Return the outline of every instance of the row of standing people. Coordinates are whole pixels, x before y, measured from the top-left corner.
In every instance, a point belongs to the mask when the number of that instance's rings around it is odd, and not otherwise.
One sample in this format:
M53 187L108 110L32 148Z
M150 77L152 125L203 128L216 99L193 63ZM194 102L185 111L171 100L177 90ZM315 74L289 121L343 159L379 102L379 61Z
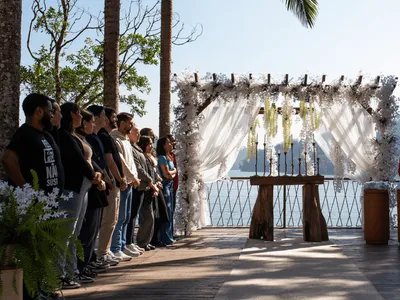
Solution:
M69 201L60 201L60 209L67 211L72 221L69 228L71 235L79 238L84 250L84 258L78 260L74 244L66 241L72 260L67 262L66 255L57 263L63 289L79 288L82 283L90 283L94 281L97 273L159 247L164 247L174 243L173 217L177 184L177 174L175 157L173 153L174 141L173 136L163 137L157 141L156 155L153 150L155 135L151 129L145 128L139 131L130 113L116 114L115 110L94 104L83 111L77 104L68 102L60 106L53 100L41 94L30 94L23 100L23 109L27 121L17 130L3 155L2 162L10 181L13 185L22 187L26 183L34 183L30 170L35 170L39 179L39 187L46 192L52 192L55 187L62 193L70 196ZM135 231L138 218L139 228Z

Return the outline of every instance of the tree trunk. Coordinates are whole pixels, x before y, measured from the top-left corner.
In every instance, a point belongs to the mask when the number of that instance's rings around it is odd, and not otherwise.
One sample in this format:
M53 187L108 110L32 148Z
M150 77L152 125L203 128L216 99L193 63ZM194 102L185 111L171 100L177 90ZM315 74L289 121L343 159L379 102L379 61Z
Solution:
M19 109L20 87L20 73L21 51L21 26L22 4L22 0L0 0L0 89L0 156L1 156L15 131L19 125ZM0 177L4 178L5 173L1 165L0 170Z
M166 135L170 133L170 114L171 92L171 59L172 37L172 0L162 0L161 5L161 46L160 73L160 91L159 114L159 136L161 137Z
M120 24L120 0L105 0L105 20L104 43L104 105L118 111L119 99L119 46Z

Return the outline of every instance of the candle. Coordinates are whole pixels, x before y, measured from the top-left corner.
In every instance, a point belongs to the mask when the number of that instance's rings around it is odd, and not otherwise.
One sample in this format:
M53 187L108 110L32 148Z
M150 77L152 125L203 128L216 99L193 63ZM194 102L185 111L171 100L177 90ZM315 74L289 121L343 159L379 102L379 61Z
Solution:
M264 134L264 144L266 144L266 134Z
M270 149L270 159L272 159L272 149Z

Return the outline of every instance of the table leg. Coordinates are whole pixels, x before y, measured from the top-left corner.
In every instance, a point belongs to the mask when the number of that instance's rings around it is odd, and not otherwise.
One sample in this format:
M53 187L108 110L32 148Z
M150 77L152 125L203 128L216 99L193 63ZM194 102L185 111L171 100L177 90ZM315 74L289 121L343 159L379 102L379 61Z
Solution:
M273 230L274 226L273 213L273 185L260 185L258 194L256 202L253 211L250 229L249 238L259 239L263 238L265 240L269 241L273 241Z

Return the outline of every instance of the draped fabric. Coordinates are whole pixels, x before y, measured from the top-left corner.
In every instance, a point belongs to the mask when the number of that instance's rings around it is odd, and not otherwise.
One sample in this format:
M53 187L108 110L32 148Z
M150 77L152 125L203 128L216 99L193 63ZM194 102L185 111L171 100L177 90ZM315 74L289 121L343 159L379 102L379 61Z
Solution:
M212 102L202 113L202 121L199 126L200 144L199 158L200 164L199 173L201 174L204 182L211 182L217 180L226 176L228 172L232 167L247 135L249 128L254 121L258 114L260 102L258 97L254 97L244 101L236 101L233 99L229 102L219 99ZM195 190L191 193L192 201L199 201L200 204L199 215L193 218L199 220L198 226L202 227L210 224L210 218L208 204L203 191L199 192Z
M364 108L357 103L351 103L348 101L334 101L326 107L321 109L321 125L319 131L315 133L315 140L327 157L333 162L337 159L332 155L332 145L338 145L343 152L346 159L351 160L356 166L355 173L345 169L345 176L358 181L363 182L370 180L371 176L372 165L374 158L371 152L371 141L375 136L375 127L372 118Z

